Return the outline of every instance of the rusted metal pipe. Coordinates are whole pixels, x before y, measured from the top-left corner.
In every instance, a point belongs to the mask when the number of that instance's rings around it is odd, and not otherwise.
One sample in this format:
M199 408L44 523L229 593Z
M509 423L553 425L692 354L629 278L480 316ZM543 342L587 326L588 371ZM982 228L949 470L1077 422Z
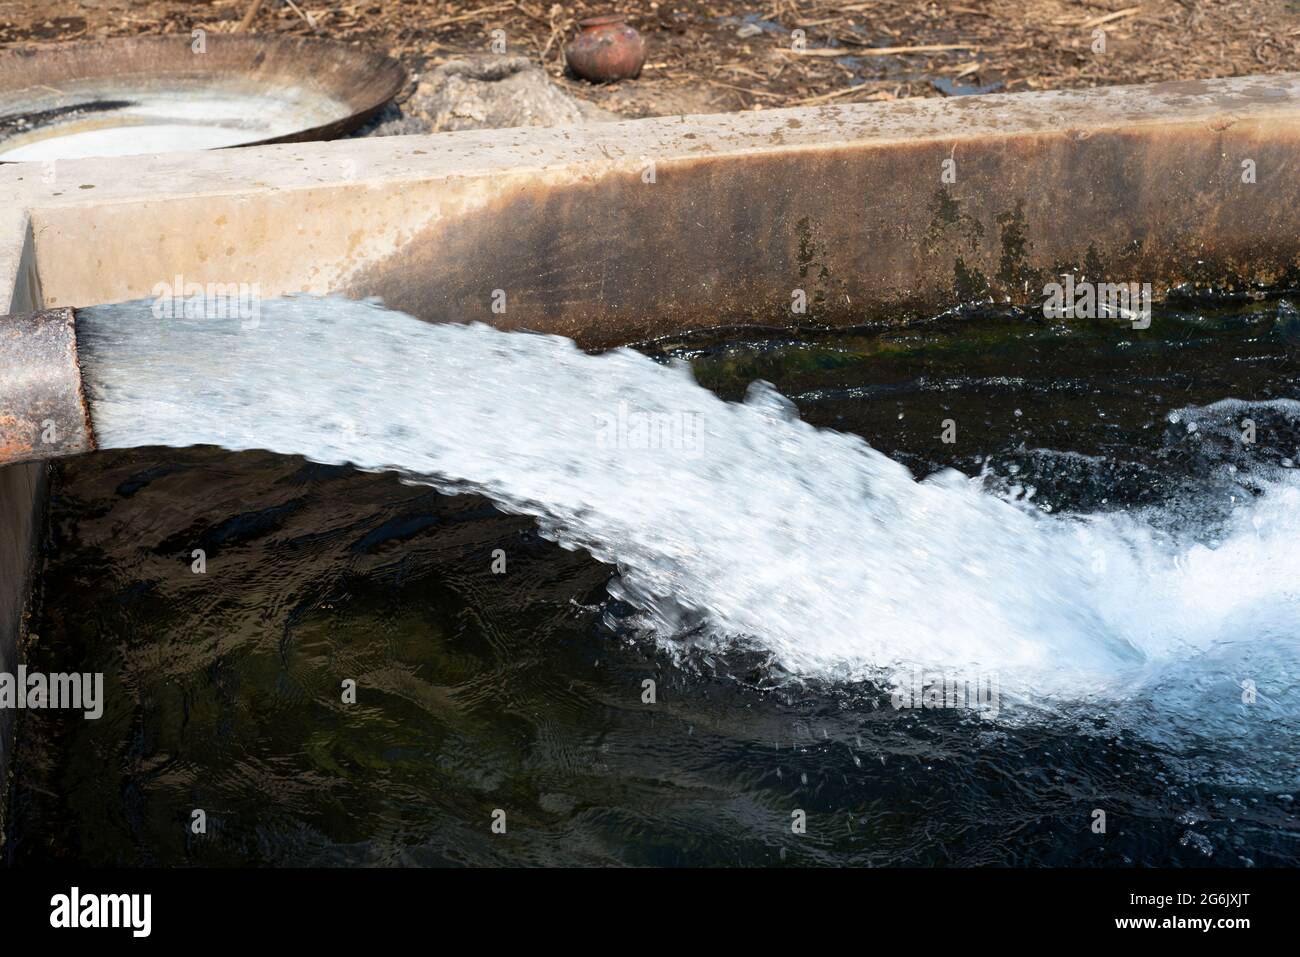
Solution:
M0 465L73 455L94 450L95 444L77 356L74 309L62 308L0 317Z

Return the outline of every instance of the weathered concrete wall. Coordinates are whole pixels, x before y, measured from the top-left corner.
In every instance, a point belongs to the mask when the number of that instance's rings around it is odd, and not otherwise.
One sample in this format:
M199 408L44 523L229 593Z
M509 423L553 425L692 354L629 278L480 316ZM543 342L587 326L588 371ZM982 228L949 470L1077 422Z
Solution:
M1102 282L1151 282L1156 291L1190 280L1275 281L1298 271L1295 213L1300 187L1293 165L1300 142L1300 77L1289 75L1138 87L666 118L547 129L516 129L310 144L134 159L59 163L52 178L0 170L31 208L47 305L78 305L148 296L161 281L258 283L264 296L300 291L371 295L430 320L471 321L563 333L595 346L721 323L852 323L879 317L902 319L980 297L1029 302L1060 271ZM795 317L789 308L796 288L809 297L808 315ZM494 290L505 293L506 312L492 311ZM1243 162L1252 164L1256 181L1243 181Z
M0 468L0 672L12 672L16 669L21 641L24 635L24 614L30 585L41 511L44 499L45 465L28 464ZM32 238L25 214L14 212L0 215L0 303L8 306L7 312L29 311L41 305ZM15 713L0 709L0 838L4 832L10 766L13 746Z

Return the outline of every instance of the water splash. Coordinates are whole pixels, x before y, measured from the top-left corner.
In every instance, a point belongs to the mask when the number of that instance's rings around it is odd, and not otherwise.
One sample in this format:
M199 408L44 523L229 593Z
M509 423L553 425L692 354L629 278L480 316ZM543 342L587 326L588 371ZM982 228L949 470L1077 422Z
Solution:
M1211 675L1216 695L1232 697L1246 674L1290 689L1300 629L1300 483L1285 463L1252 477L1253 491L1233 482L1216 487L1211 510L1184 502L1160 512L1054 516L985 490L982 482L949 470L918 483L906 469L853 435L814 429L770 388L756 383L743 403L725 403L697 385L685 364L660 365L629 349L588 356L563 337L502 333L484 326L431 325L365 302L295 298L263 303L258 321L153 317L146 303L82 309L78 334L95 429L104 447L217 445L232 449L259 448L373 470L393 470L446 491L480 491L510 511L534 516L547 537L618 566L610 593L640 610L639 625L668 646L755 647L788 672L815 678L892 680L917 668L960 674L999 673L1004 693L1040 700L1150 697L1174 682L1192 710ZM1173 426L1197 422L1205 435L1236 427L1239 407L1187 409ZM1270 700L1288 713L1300 712L1294 701Z

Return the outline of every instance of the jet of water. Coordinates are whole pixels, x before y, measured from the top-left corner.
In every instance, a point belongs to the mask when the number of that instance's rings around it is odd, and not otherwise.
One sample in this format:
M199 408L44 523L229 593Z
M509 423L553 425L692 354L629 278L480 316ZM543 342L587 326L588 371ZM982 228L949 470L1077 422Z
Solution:
M1271 639L1288 644L1267 667L1293 668L1300 625L1300 487L1287 475L1271 479L1267 495L1236 507L1210 544L1196 527L1179 534L1136 515L1055 516L989 494L975 481L951 470L922 481L859 437L811 427L774 390L757 383L743 403L725 403L697 385L685 364L662 365L628 349L591 356L561 337L502 332L482 325L432 325L368 302L298 297L263 303L257 321L186 316L159 319L145 302L80 310L78 336L94 425L103 447L216 445L235 450L257 448L371 470L393 470L444 490L481 492L506 510L533 516L546 536L618 567L609 591L641 611L641 624L671 649L688 632L696 643L759 648L794 675L891 681L920 667L949 673L998 673L1004 691L1041 698L1124 694L1168 680L1185 662Z

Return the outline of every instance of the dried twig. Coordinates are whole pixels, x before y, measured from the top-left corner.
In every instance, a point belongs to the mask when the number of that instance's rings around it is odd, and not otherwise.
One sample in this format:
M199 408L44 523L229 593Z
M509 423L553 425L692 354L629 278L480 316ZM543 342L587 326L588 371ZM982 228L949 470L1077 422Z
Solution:
M234 31L238 33L246 32L251 27L265 0L252 0L248 9L243 18Z
M712 85L748 94L756 97L781 100L785 98L781 95L727 83L710 78L706 78L706 82Z
M312 16L299 8L294 2L294 0L285 0L288 6L296 13L315 31L316 25Z
M307 24L312 30L316 30L316 21L312 19L312 14L302 12L294 2L294 0L285 0L285 2L294 13L303 18L303 22Z
M478 18L490 13L495 13L516 8L514 3L501 3L496 5L453 16L438 19L431 22L427 25L427 29L434 29L455 23Z
M892 47L856 47L852 49L828 49L824 48L797 50L782 50L790 55L816 57L845 57L880 56L904 54L938 52L956 50L965 50L978 51L980 46L972 44L937 44L933 45L900 46Z
M1080 28L1086 30L1113 21L1126 18L1134 15L1141 11L1141 6L1134 6L1125 9L1092 18L1081 24Z
M846 88L796 101L791 105L803 106L814 105L858 93L871 88L875 84L864 83L859 85ZM876 90L867 98L892 99L889 94L881 90Z

